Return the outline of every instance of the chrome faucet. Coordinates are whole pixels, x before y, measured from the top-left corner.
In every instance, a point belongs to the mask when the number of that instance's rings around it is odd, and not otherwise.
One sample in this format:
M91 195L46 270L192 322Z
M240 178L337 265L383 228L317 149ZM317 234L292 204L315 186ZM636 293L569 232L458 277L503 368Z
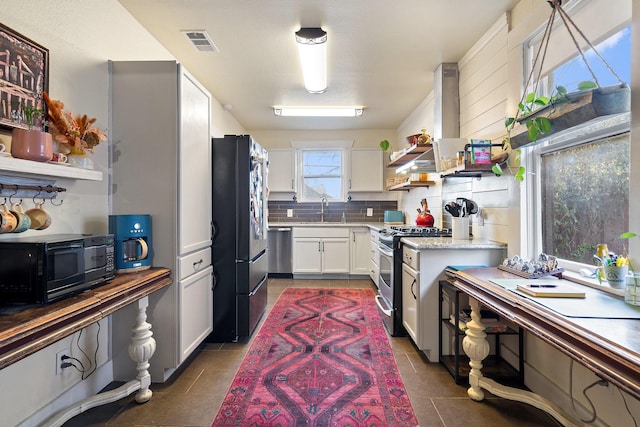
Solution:
M323 196L321 199L321 221L323 224L324 220L324 208L325 204L328 208L328 201L327 197Z

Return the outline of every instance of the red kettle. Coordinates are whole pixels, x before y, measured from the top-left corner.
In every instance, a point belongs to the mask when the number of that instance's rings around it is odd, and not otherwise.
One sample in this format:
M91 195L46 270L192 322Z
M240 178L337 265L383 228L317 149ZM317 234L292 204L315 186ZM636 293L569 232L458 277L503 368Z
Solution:
M422 210L417 208L418 214L416 221L416 225L418 226L433 227L435 221L433 216L430 212L428 208L426 199L421 199Z

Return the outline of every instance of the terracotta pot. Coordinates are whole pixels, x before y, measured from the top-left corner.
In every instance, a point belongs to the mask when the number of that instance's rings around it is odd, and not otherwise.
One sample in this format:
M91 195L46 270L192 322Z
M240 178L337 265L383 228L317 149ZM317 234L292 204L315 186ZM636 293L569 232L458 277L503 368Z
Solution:
M30 130L14 128L12 132L11 153L13 157L23 159L41 162L46 162L51 160L53 156L53 143L52 134L36 130Z

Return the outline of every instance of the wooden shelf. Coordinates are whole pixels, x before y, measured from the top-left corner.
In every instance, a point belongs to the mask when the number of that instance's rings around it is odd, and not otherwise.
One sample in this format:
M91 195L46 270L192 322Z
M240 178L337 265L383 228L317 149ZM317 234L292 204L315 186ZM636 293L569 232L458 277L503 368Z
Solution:
M13 174L32 177L37 176L57 177L86 180L99 181L103 180L103 175L101 171L89 170L77 168L70 166L46 163L8 157L0 157L0 173L5 172L9 172Z
M433 181L406 181L406 182L395 185L387 188L387 191L408 191L412 188L423 187L428 187L436 183Z
M414 145L402 151L402 155L389 163L386 167L396 167L401 166L415 159L423 154L432 150L434 146L431 144L418 144Z
M441 172L441 178L469 177L480 177L489 174L493 174L492 168L493 164L473 164L467 163L463 166L458 166Z

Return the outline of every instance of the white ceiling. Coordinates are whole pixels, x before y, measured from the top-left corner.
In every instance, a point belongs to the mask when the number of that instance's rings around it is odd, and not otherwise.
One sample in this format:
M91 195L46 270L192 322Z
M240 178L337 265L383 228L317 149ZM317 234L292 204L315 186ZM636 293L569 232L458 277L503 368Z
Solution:
M341 0L118 0L121 4L209 90L219 102L231 109L231 113L247 130L350 129L396 129L402 122L432 90L433 72L438 64L444 62L457 62L504 12L512 8L519 0ZM328 32L328 90L325 94L311 95L304 90L294 33L301 27L319 27ZM272 110L273 105L306 106L329 106L360 105L366 107L363 116L358 118L320 119L275 117ZM197 51L183 34L182 30L206 30L220 51L214 54Z

